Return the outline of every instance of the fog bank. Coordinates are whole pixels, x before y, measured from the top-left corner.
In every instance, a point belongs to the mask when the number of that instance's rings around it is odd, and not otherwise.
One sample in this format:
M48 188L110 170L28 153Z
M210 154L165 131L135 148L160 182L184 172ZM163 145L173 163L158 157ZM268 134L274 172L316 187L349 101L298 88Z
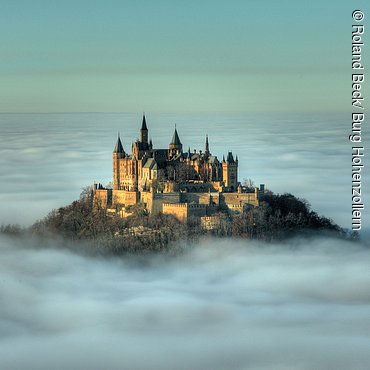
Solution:
M168 148L175 122L185 150L190 146L191 150L204 148L205 134L209 134L210 151L220 158L230 150L239 158L239 181L250 177L258 184L263 183L276 193L288 192L308 200L315 211L332 219L341 226L349 228L351 224L351 143L347 140L348 116L344 114L216 114L147 114L147 121L150 135L156 148ZM119 131L125 151L130 151L132 142L138 136L141 123L141 112L130 114L0 114L0 169L2 176L0 196L0 224L15 223L30 225L37 219L46 215L51 209L63 206L78 198L82 188L96 181L105 184L112 180L112 151ZM370 214L365 206L363 214L363 227L369 226ZM367 187L370 182L369 172L363 172L363 188ZM363 194L364 204L370 204L370 192ZM363 131L363 142L370 142L370 133ZM369 169L370 160L365 155L364 164Z
M7 369L178 369L334 369L366 369L370 360L370 290L370 251L364 247L333 239L297 240L284 245L266 245L251 241L209 240L180 257L166 259L156 258L143 263L121 259L101 259L78 255L62 249L40 249L2 238L0 242L0 369Z

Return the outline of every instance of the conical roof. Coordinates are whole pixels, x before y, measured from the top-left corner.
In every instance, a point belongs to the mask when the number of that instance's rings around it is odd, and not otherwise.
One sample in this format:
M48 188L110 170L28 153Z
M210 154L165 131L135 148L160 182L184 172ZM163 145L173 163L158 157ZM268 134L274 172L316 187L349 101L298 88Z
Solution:
M145 114L143 114L142 125L141 130L147 130L145 131L149 130L147 128Z
M124 153L124 151L122 143L119 136L118 137L117 142L115 147L114 149L114 153Z
M235 163L231 150L229 153L228 151L227 162L230 163Z
M177 132L177 131L176 127L170 144L177 145L182 145L181 140L180 142L179 136Z

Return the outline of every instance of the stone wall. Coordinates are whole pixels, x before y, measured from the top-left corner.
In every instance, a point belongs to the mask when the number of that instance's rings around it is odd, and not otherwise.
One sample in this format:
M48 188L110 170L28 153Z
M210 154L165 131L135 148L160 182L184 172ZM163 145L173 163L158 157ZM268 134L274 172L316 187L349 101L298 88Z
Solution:
M106 208L110 203L111 202L112 190L108 189L94 189L94 204L101 207Z
M171 214L177 218L180 222L187 222L188 218L188 208L189 208L187 203L163 203L162 208L162 212L165 214Z
M181 201L184 202L200 204L204 204L209 205L210 203L210 196L213 204L214 202L217 207L219 204L219 194L218 192L214 192L212 193L181 193Z
M208 205L204 204L189 204L188 209L188 217L199 217L206 216L209 208Z
M138 198L139 193L134 191L120 190L113 190L112 198L112 202L113 206L115 206L119 204L125 206L125 207L137 204L139 199Z
M156 193L155 192L154 197L151 201L151 205L149 201L147 206L148 210L154 214L159 212L163 212L163 204L166 203L171 204L180 202L180 193L176 192L172 193Z
M163 203L162 208L162 212L165 214L171 214L176 217L179 221L183 222L187 222L190 217L199 217L206 216L209 209L208 205L203 204L199 204L177 203Z
M258 198L258 192L257 187L255 191L256 192L248 193L220 193L220 204L226 206L230 208L232 207L235 208L242 205L247 204L251 204L256 207L259 205Z
M156 193L144 191L140 192L124 190L98 189L94 188L94 202L99 203L100 206L114 210L118 204L125 207L134 205L139 203L145 204L148 211L154 214L161 212L168 214L172 214L182 222L186 222L191 217L201 217L213 215L220 209L234 213L241 213L248 207L258 207L259 203L259 192L257 188L252 193L240 193L236 192L230 193L209 192L205 193L178 192ZM124 217L128 215L122 213L121 216Z

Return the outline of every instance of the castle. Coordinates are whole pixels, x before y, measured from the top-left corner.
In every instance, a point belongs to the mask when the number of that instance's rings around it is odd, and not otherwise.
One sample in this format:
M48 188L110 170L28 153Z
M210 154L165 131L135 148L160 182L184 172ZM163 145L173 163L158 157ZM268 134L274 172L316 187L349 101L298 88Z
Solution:
M221 161L211 153L208 137L206 135L204 151L184 151L176 126L168 149L155 149L149 135L145 114L144 113L140 133L140 139L132 144L132 154L127 153L124 149L119 134L113 153L113 188L105 188L100 184L94 184L93 193L95 202L106 208L108 213L118 214L122 217L129 216L133 205L142 204L149 212L154 214L160 212L167 214L172 214L181 221L186 222L192 217L200 217L209 223L215 213L222 211L230 213L241 212L247 207L258 207L261 194L264 190L264 185L250 189L243 186L238 181L238 157L229 152Z

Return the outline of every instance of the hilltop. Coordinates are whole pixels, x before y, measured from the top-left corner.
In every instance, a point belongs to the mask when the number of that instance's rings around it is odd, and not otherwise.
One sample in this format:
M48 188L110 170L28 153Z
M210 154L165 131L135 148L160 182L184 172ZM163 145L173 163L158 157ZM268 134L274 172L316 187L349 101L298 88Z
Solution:
M217 224L210 225L200 223L200 219L196 217L192 218L186 223L180 222L175 216L158 213L154 215L149 214L145 208L140 205L131 207L129 216L122 218L116 215L109 215L104 208L96 207L93 200L93 192L91 188L85 188L79 199L68 205L52 211L44 218L36 222L29 229L22 229L8 225L1 228L1 233L21 236L30 235L46 240L50 238L58 237L65 241L87 245L93 251L98 251L105 254L145 253L165 251L175 252L188 243L193 242L204 236L226 237L262 240L268 242L286 239L297 236L305 236L328 235L340 238L353 239L357 235L350 235L331 220L314 212L306 200L297 198L290 194L275 194L267 191L258 208L250 208L241 214L232 215L220 212L215 216L218 220Z

